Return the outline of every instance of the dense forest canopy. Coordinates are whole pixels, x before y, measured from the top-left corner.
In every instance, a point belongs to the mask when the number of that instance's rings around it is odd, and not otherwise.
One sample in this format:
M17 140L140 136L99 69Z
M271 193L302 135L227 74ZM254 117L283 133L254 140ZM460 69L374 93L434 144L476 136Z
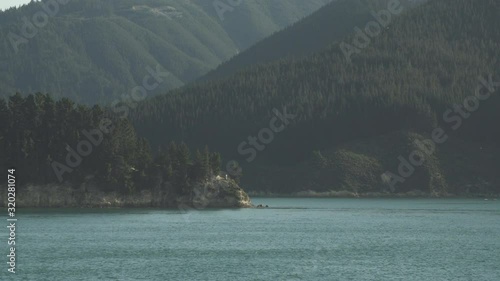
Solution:
M348 63L338 43L326 50L303 59L291 59L260 65L238 73L225 80L196 84L171 94L156 97L142 103L135 112L134 119L140 133L152 141L174 138L184 139L196 144L197 136L209 134L212 144L230 150L250 133L262 127L271 117L271 109L285 107L300 117L294 120L294 130L287 130L286 149L293 147L298 150L296 155L313 147L326 147L358 136L378 134L400 129L428 130L444 120L441 116L447 107L455 103L460 103L473 92L478 82L478 76L500 75L498 55L500 34L495 24L500 22L497 9L499 4L494 1L474 2L464 0L460 1L432 1L420 8L396 19L389 29L374 39L371 45L360 53L352 56L352 63ZM485 121L461 131L463 136L498 138L498 130L491 121L499 115L492 104L497 100L495 95L480 113ZM415 22L426 22L417 26Z
M18 172L19 180L18 191L24 191L28 184L67 184L74 187L89 186L108 192L117 192L121 194L132 194L142 190L163 189L174 196L189 195L194 183L207 180L219 174L221 163L220 154L210 152L206 146L201 150L192 151L183 143L177 144L173 142L163 144L154 158L146 139L138 138L132 125L128 120L119 118L108 109L97 105L92 107L78 105L66 98L55 100L49 95L39 93L25 97L17 93L7 99L0 99L0 115L2 120L0 129L1 161L2 169L14 167Z
M353 44L359 34L354 34L325 50L304 58L295 59L291 58L252 67L219 81L209 81L195 84L169 94L153 98L141 104L132 116L140 135L150 139L153 146L166 140L177 139L196 146L202 140L231 158L244 159L238 152L238 144L267 126L273 115L273 109L286 110L298 116L258 157L264 163L287 164L308 160L314 150L331 148L356 140L378 136L396 131L407 130L428 135L437 126L448 128L455 124L450 120L459 114L454 104L463 104L467 97L471 96L480 83L479 76L484 80L498 81L500 76L500 41L499 18L500 4L496 1L446 0L429 2L412 11L405 11L377 36L371 38L368 46L353 54L348 62L340 43ZM467 141L498 143L500 139L499 118L499 98L496 90L464 124L459 130L449 132L454 136ZM442 116L451 109L451 114Z

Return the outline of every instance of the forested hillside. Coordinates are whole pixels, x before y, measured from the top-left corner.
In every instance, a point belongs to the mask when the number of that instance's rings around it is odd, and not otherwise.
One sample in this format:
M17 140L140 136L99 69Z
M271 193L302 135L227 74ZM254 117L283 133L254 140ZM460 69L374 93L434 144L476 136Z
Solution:
M414 148L414 141L429 138L435 128L442 127L450 137L450 141L437 148L437 152L415 172L415 176L401 185L400 191L416 189L438 193L498 189L498 145L500 130L497 123L500 119L498 91L493 81L500 81L500 2L492 0L479 1L465 0L433 0L399 16L377 36L373 37L347 60L341 44L334 44L326 50L301 59L288 59L253 67L224 80L201 83L144 102L135 112L134 121L140 135L150 139L154 147L173 139L183 140L193 147L205 142L223 152L226 159L237 159L249 176L243 177L253 189L271 189L285 191L294 191L309 187L326 190L343 189L366 192L368 186L379 191L386 187L380 176L384 171L398 169L398 154L407 157ZM275 135L271 143L262 146L255 146L256 160L246 164L249 154L237 148L251 136L256 136L261 128L267 128L275 113L273 109L295 115L284 131ZM301 182L282 179L299 176L293 169L304 171L304 165L315 159L321 160L315 176ZM482 83L482 90L492 94L473 111L459 111ZM267 170L260 174L254 171L267 165L285 167L283 172ZM341 41L352 45L360 35L356 34ZM446 163L456 163L455 169L450 170ZM454 185L462 179L462 186ZM477 163L482 163L481 169L477 169Z
M321 9L292 25L258 42L258 43L224 63L200 79L204 81L214 79L218 79L232 75L235 72L251 65L268 62L289 57L298 57L305 56L324 49L333 43L338 42L351 33L356 26L362 26L373 19L372 12L387 9L389 0L338 0L332 2ZM401 0L401 4L405 10L409 10L422 1Z
M0 96L7 97L18 91L26 94L40 92L50 93L55 97L68 97L75 101L89 104L111 102L136 86L141 85L149 67L155 70L158 65L168 75L161 84L147 94L163 93L201 76L221 63L259 40L315 11L331 0L250 1L229 5L227 1L125 0L76 0L53 7L45 8L37 1L17 9L13 8L0 13L0 92ZM41 13L46 17L34 18Z

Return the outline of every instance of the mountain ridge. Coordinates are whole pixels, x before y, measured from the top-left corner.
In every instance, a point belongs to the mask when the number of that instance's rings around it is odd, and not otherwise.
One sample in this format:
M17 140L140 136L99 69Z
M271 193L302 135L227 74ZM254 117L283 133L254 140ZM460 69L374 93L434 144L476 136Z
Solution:
M312 14L297 22L265 38L241 53L224 62L215 69L198 79L198 81L205 81L215 79L219 79L230 76L235 72L254 65L292 57L303 57L327 48L330 45L340 41L353 32L354 28L363 25L374 19L372 14L387 7L389 0L366 1L360 0L337 0L331 2ZM405 10L410 9L423 1L418 2L410 0L402 0L400 3Z
M300 1L296 0L276 5L266 2L245 2L226 13L223 22L219 18L211 2L201 1L148 0L144 1L131 0L117 1L77 0L59 6L33 36L22 32L26 20L34 27L33 17L45 11L39 3L34 2L17 9L10 9L0 13L0 37L5 39L0 47L0 95L5 97L13 94L17 91L25 93L48 92L57 97L68 97L75 101L89 104L110 102L142 82L146 66L154 68L159 65L171 73L170 77L150 94L164 93L170 89L178 87L202 75L242 49L246 48L260 39L322 6L331 0ZM23 37L25 41L16 45L19 50L16 55L11 44L12 34L16 34L17 38Z

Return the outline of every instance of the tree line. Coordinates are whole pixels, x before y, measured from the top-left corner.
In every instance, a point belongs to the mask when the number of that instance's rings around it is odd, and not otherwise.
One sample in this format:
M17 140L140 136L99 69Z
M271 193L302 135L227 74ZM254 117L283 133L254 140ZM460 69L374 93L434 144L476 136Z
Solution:
M115 191L125 193L131 193L145 189L162 188L177 196L190 194L190 188L194 183L204 181L220 173L221 157L219 153L209 151L206 145L203 150L192 150L184 143L172 143L159 145L157 153L152 153L148 140L138 137L132 124L127 120L114 117L110 110L97 105L91 107L77 104L66 98L55 100L48 94L39 93L24 97L18 93L6 99L0 99L0 155L3 170L14 166L19 174L20 189L29 184L39 184L64 183L78 186L83 183L93 184L102 191ZM95 135L89 137L89 133L99 127L103 120L110 120L107 133L101 136L99 142L92 140L94 146L89 154L85 153L77 167L72 167L58 178L57 174L68 165L67 161L68 157L76 157L75 152L83 150L78 144L93 138L98 139Z

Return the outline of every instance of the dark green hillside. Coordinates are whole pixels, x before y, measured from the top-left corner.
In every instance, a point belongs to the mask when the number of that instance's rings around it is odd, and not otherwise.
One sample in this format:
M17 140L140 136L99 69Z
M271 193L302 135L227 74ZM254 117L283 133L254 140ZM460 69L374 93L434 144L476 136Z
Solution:
M247 1L225 13L223 22L218 16L212 1L139 0L75 0L59 7L58 12L50 16L46 25L36 29L34 36L23 34L23 17L31 18L37 13L43 10L40 3L32 3L17 9L11 9L0 13L0 96L10 96L17 91L25 93L49 92L58 97L68 97L76 101L91 104L99 102L111 102L141 83L147 72L145 68L159 66L169 74L160 86L149 92L150 95L172 89L201 76L225 60L250 46L259 40L313 12L331 0L314 0L310 1L290 0L277 5L267 1Z
M351 33L356 26L364 26L368 21L373 20L372 11L377 12L382 9L387 9L388 0L367 1L359 0L338 0L331 3L300 21L266 38L238 55L223 63L215 70L210 72L199 80L204 81L217 78L221 78L229 76L235 72L251 65L268 62L288 57L298 57L308 55L324 49L335 42L338 42ZM402 0L402 4L407 10L414 6L415 1Z
M429 190L424 183L434 186L441 192L455 190L447 189L456 173L468 175L471 164L463 164L460 171L449 171L445 164L459 161L478 163L490 161L474 153L473 146L488 147L495 153L500 136L498 107L500 103L497 90L487 99L480 102L478 110L461 118L463 125L458 127L458 112L452 105L463 104L467 97L473 95L479 84L478 76L488 79L491 74L493 81L500 81L500 30L495 27L500 25L500 4L496 1L447 0L441 1L434 0L402 15L358 53L352 55L349 63L337 43L327 50L302 59L288 59L247 69L225 80L194 85L168 95L153 98L140 106L134 116L139 133L158 145L172 139L181 139L196 147L207 141L212 146L223 152L227 159L237 159L248 173L264 165L293 165L310 159L314 150L330 151L327 158L343 166L342 171L355 168L349 165L352 154L341 152L342 157L332 151L356 141L365 142L377 137L401 131L410 132L409 141L392 140L396 146L373 148L381 150L369 157L379 162L372 168L365 170L370 173L371 186L383 186L379 172L397 168L398 160L393 154L407 156L412 150L415 136L429 137L435 127L442 127L453 141L438 147L435 161L426 162L429 166L419 168L413 181L407 180L400 191L415 189ZM245 163L249 153L238 154L238 145L268 126L273 117L272 111L274 107L282 111L286 105L286 112L297 115L282 133L276 134L273 141L258 153L255 162ZM469 181L487 182L490 189L498 185L498 178L486 170L469 173ZM337 179L331 179L329 188L337 189L350 187ZM273 187L281 190L307 188L307 185L294 186L282 184ZM255 177L245 177L252 188L260 188ZM500 167L497 159L487 166L494 170ZM458 152L465 153L462 159L450 157ZM363 153L353 158L365 164ZM343 42L353 44L354 37L348 37ZM482 88L483 95L489 92ZM457 142L469 149L463 149Z

